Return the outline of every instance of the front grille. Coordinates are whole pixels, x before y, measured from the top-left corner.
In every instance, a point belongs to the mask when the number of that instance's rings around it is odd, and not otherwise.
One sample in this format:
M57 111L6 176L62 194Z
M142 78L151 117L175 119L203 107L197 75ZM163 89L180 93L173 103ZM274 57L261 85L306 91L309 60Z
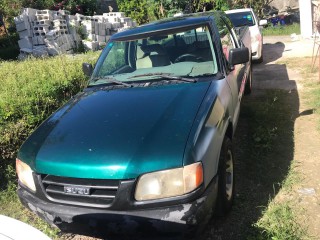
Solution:
M100 207L105 207L112 204L117 192L121 180L86 179L61 177L49 175L42 175L40 176L43 189L49 199L56 202L65 203L75 205L89 206ZM64 188L73 189L78 191L71 191L74 193L66 193ZM83 189L86 189L85 193L81 193Z

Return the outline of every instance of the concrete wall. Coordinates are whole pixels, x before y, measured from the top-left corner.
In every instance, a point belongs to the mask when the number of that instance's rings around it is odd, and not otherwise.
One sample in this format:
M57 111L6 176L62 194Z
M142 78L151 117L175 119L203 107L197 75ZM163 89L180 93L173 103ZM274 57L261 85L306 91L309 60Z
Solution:
M280 11L281 13L281 11L285 11L287 8L288 7L292 8L290 9L295 9L299 8L299 0L273 0L269 5L274 7Z
M313 29L312 10L312 5L311 0L299 0L300 12L300 22L301 36L304 38L308 38L312 36L313 34Z

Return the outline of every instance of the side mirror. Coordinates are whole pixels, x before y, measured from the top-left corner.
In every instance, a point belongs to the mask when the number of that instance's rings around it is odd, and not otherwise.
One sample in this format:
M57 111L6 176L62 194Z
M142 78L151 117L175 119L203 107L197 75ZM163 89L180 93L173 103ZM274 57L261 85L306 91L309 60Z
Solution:
M82 65L82 69L85 75L90 77L91 76L93 72L93 68L92 64L87 63L83 63Z
M259 26L264 26L268 24L267 20L265 19L259 21Z
M243 48L238 48L230 49L229 54L229 62L231 66L237 65L238 64L242 64L248 62L250 60L249 57L249 49L246 47L241 47Z

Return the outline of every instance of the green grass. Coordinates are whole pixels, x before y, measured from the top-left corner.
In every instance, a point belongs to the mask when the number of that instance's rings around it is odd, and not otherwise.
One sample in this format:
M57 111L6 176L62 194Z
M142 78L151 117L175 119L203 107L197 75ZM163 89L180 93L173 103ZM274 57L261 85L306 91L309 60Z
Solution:
M17 219L30 224L52 237L56 237L58 231L52 228L38 217L24 208L20 203L16 194L16 190L17 182L14 167L14 162L18 149L22 143L33 130L53 112L64 103L73 95L80 91L86 84L87 80L82 71L82 62L95 62L99 53L90 53L73 56L60 56L52 58L40 59L31 58L23 62L15 61L0 61L0 169L0 213Z
M55 110L73 95L82 89L86 82L86 78L82 72L81 67L82 62L87 61L96 61L97 54L93 54L86 54L75 57L65 56L59 56L54 58L42 59L30 59L23 62L14 61L0 62L1 69L0 74L0 158L5 159L12 158L15 156L17 149L25 138L29 135L31 131Z
M237 156L244 161L246 172L248 174L249 184L252 181L262 186L260 193L252 192L250 199L253 202L247 206L246 214L253 214L259 212L258 217L250 222L251 228L243 230L248 232L245 238L249 240L262 240L266 239L279 240L294 240L309 239L306 227L298 222L297 217L300 210L296 203L287 199L285 195L290 193L295 186L301 181L301 177L296 170L296 163L294 160L294 123L299 113L299 96L297 92L293 91L290 93L280 90L266 90L261 94L244 100L242 107L242 116L249 124L246 141L245 143L241 143L246 149L243 156ZM251 210L255 205L259 210Z
M263 216L254 226L259 230L260 234L258 234L254 237L248 239L257 239L288 240L297 240L308 239L307 230L301 226L296 217L298 213L292 205L295 204L289 201L283 202L277 202L271 201L269 205L263 212Z
M273 27L269 25L265 28L263 28L263 35L266 36L277 36L290 35L294 33L296 33L298 36L300 33L300 24L295 23L291 25L290 25L279 26Z

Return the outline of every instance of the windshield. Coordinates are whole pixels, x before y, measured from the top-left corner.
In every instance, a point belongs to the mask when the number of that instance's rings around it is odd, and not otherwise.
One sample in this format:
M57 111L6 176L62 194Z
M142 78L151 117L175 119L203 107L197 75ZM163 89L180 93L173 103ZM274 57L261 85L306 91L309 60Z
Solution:
M153 79L167 78L176 79L176 77L194 78L202 76L214 75L218 71L215 51L210 32L207 26L195 27L186 30L182 30L168 34L159 34L130 41L112 41L108 43L106 48L103 52L98 61L96 67L89 85L95 85L118 81L124 82L135 81L141 81Z
M255 24L255 22L254 17L253 17L251 12L249 11L244 11L246 12L229 13L227 14L230 19L235 27L246 26L254 26Z

